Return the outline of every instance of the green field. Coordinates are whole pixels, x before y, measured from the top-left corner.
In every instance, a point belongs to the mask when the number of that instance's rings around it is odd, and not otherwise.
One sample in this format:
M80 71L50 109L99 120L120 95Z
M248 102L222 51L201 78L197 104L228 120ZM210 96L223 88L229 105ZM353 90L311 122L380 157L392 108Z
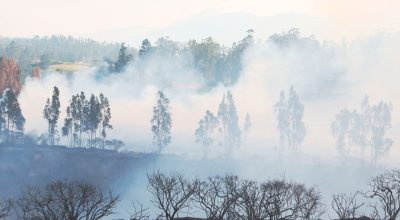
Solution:
M58 64L50 65L48 69L50 71L56 72L54 71L76 72L76 71L90 68L93 65L89 63L87 63L75 64L71 62L65 62L62 64Z

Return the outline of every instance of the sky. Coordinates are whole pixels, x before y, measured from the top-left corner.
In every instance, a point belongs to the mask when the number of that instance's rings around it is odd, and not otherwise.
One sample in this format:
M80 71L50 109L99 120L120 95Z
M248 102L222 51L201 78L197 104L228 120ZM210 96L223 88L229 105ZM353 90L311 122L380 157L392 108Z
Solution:
M311 14L334 15L330 23L333 32L340 31L344 34L354 32L361 33L367 30L372 31L379 29L396 29L398 24L395 20L400 20L399 9L400 11L400 1L392 0L375 1L371 0L252 0L204 0L200 1L184 0L152 0L142 1L134 0L130 1L122 0L71 0L67 1L53 0L0 0L2 8L8 8L0 13L0 36L21 37L27 37L57 34L72 35L81 35L98 32L115 27L126 27L140 25L155 28L161 28L189 18L194 15L199 13L208 8L213 8L222 13L232 13L242 11L259 16L272 16L287 12L293 12Z

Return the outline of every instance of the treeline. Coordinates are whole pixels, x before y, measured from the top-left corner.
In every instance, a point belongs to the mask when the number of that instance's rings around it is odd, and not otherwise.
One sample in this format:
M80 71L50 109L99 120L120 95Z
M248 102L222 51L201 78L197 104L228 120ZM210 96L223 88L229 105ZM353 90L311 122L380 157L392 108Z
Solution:
M61 133L68 141L69 147L78 147L99 148L103 149L107 146L117 150L125 144L121 141L116 139L110 140L106 140L107 135L109 130L113 128L110 123L111 115L111 110L108 98L101 93L98 97L91 93L90 99L86 99L85 95L82 91L81 94L73 95L66 109L67 116L64 120L64 125L61 129ZM48 98L43 111L43 117L46 121L48 125L48 132L39 136L34 132L24 134L25 119L19 104L16 92L8 87L0 104L0 135L2 142L9 144L44 145L57 145L60 140L60 132L57 128L61 110L61 106L59 97L60 93L58 88L54 87L52 97Z
M121 72L130 61L139 71L150 65L160 65L161 60L167 60L168 62L177 61L184 66L196 69L200 72L209 86L214 86L218 83L222 83L227 86L233 85L238 79L242 70L242 59L247 48L251 46L263 47L266 45L273 45L279 48L283 51L289 46L301 49L311 48L316 49L320 49L321 45L313 36L302 38L298 29L291 29L287 32L272 35L267 41L263 42L260 41L256 42L254 38L254 31L250 29L245 37L231 46L225 46L218 43L211 36L200 41L192 40L185 42L177 42L172 40L168 37L161 37L153 44L147 39L143 40L142 44L138 53L138 59L134 59L135 54L130 54L126 52L126 48L122 45L117 61L108 61L110 65L109 72Z
M6 55L10 58L13 58L22 72L22 79L24 79L31 74L33 67L36 67L36 64L32 65L29 61L34 60L42 60L39 64L41 69L46 69L50 65L52 61L59 61L59 60L67 62L80 61L100 61L104 59L112 59L118 56L118 52L121 46L121 43L104 42L99 42L89 39L79 38L75 38L71 36L53 35L50 37L47 36L43 37L36 36L32 38L16 38L0 37L0 56ZM133 54L138 54L132 46L127 50Z
M224 176L211 176L205 179L193 178L177 171L165 172L159 170L147 174L148 183L147 189L151 196L150 201L160 213L155 218L161 220L181 219L184 215L189 219L198 214L208 219L222 220L226 219L249 220L262 220L266 219L275 220L282 219L315 220L319 219L331 208L337 216L337 219L395 219L399 216L400 204L400 186L397 182L400 178L400 170L392 170L374 177L368 182L369 190L362 192L358 191L350 194L333 194L330 206L325 202L317 186L309 186L283 177L261 182L249 179L243 179L229 173ZM3 198L0 202L0 219L11 217L22 220L35 219L99 219L116 214L115 210L122 197L111 190L106 190L89 182L79 181L58 180L41 187L29 186L22 190L22 195L17 198ZM138 200L132 202L133 206L130 219L141 220L150 220L149 209L145 207ZM371 213L360 213L360 209L364 206L365 202L359 202L360 197L369 202L367 206Z
M227 86L233 85L238 79L242 70L242 60L245 50L251 46L263 47L267 44L272 44L283 49L292 45L299 48L321 48L320 43L312 37L301 38L298 29L291 29L286 33L272 35L266 42L255 42L254 36L254 31L250 29L245 37L229 46L222 45L217 42L211 37L199 41L193 40L186 42L179 42L171 40L169 37L162 37L152 44L149 40L145 39L138 49L127 46L123 43L98 42L90 39L74 38L70 36L56 35L49 37L19 38L10 38L0 37L0 55L6 55L10 58L13 58L21 71L21 77L22 81L32 73L32 69L38 65L42 70L46 70L53 62L62 61L66 62L79 61L86 61L91 62L104 61L110 65L107 69L100 68L100 72L114 73L124 71L127 64L133 65L140 71L145 71L146 67L160 64L160 61L173 62L179 62L182 66L196 69L204 78L206 83L210 86L214 86L218 83L222 83ZM40 63L30 63L31 60L40 60Z
M375 105L371 106L369 102L369 97L365 96L363 101L360 106L361 107L359 111L355 110L351 111L346 108L341 110L335 117L335 121L331 123L331 132L336 141L336 149L342 157L342 162L345 167L348 162L350 154L355 147L359 148L361 165L365 166L367 149L370 153L370 161L372 166L376 166L378 159L387 154L391 149L394 141L386 136L387 131L392 128L391 124L393 107L391 103L384 102L382 101Z

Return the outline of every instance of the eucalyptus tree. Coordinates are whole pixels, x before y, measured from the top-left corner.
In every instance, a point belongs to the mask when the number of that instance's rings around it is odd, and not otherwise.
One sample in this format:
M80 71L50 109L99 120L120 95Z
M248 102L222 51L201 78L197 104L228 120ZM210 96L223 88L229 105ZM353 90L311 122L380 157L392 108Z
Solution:
M280 137L279 146L279 153L282 158L285 145L286 139L286 135L288 131L289 124L288 123L288 114L287 103L285 100L285 96L284 91L281 91L280 96L280 100L274 106L274 110L277 115L278 125L277 127L279 131L279 139Z
M107 136L107 130L109 130L113 129L112 125L110 124L111 116L111 110L109 102L107 97L105 97L101 92L100 94L100 104L101 118L100 135L98 135L102 137L102 147L104 150L105 144L105 139Z
M223 94L223 99L219 106L218 117L222 123L222 127L224 134L225 150L226 158L231 158L234 148L240 147L241 143L241 131L238 124L239 119L236 107L234 101L232 93L228 90L227 95Z
M335 121L331 123L331 132L333 136L336 140L336 148L338 152L342 157L342 162L344 166L346 166L347 160L349 155L351 151L351 145L354 141L352 140L354 139L351 131L354 126L354 116L358 113L354 112L352 113L347 109L342 109L335 117Z
M299 97L297 93L294 89L292 85L289 92L288 107L288 130L287 135L289 147L289 151L291 151L292 160L294 152L300 145L304 140L307 133L304 122L302 121L304 112L304 106L300 101Z
M111 113L110 105L108 100L101 92L100 98L92 94L89 100L86 99L85 95L82 91L81 94L73 95L69 105L66 110L67 116L64 121L64 125L62 129L62 135L68 137L71 148L76 146L83 147L84 145L85 134L87 138L88 147L99 147L104 149L105 145L105 139L107 135L107 130L112 129L112 126L110 125Z
M151 120L152 125L151 129L154 135L153 138L153 144L157 146L158 153L161 153L162 149L166 146L171 143L171 133L170 131L172 127L172 120L170 110L171 109L169 100L164 94L161 90L157 92L155 102L156 100L156 104L153 108L153 116Z
M58 88L55 86L54 88L52 97L50 103L50 99L48 98L44 109L43 112L43 118L47 121L48 125L48 132L51 146L55 144L55 137L58 132L57 129L57 123L59 118L60 112L60 108L61 106L59 96L60 93Z
M8 89L6 92L4 97L0 104L1 108L1 117L2 115L1 121L3 125L1 126L3 130L6 134L6 142L14 142L17 135L21 135L24 131L25 119L22 114L22 112L17 98L16 95L12 89Z
M202 118L199 122L199 127L195 132L196 139L196 143L200 143L202 145L204 152L204 158L207 159L209 148L213 143L213 138L212 140L211 136L214 131L219 125L220 124L218 118L215 116L208 110L206 111L206 115L203 120Z
M275 112L277 113L278 123L278 128L280 132L280 149L282 153L284 146L286 140L288 144L289 156L290 160L293 160L294 153L300 145L304 140L307 133L305 125L303 121L304 105L300 101L298 93L294 89L292 85L289 92L288 100L286 103L284 93L285 92L281 91L280 96L280 101L274 105Z
M371 154L371 159L373 166L376 166L378 159L389 151L393 145L393 141L391 138L387 138L386 135L387 130L391 128L391 118L392 118L391 114L393 110L393 107L391 103L385 103L381 101L379 104L373 106L371 110L372 123L371 124L371 139L372 143Z
M251 125L252 125L250 120L250 116L248 112L246 115L245 122L243 130L244 136L244 143L246 146L246 139L247 133L251 132L250 131Z

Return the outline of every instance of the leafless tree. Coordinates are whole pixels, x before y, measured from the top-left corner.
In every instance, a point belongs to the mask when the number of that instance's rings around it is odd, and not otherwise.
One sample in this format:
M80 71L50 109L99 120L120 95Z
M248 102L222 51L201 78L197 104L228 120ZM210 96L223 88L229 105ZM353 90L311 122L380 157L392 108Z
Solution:
M255 220L259 220L264 219L268 217L267 213L265 210L265 203L268 199L268 195L266 190L257 182L252 180L241 180L241 192L240 197L236 203L235 208L236 214L239 219Z
M2 198L2 200L0 202L0 219L4 219L10 216L12 211L12 208L14 204L14 201L12 199L8 198Z
M368 198L377 198L381 204L381 208L384 213L384 219L394 220L399 215L400 211L400 170L394 169L396 170L389 171L372 178L368 183L368 184L372 189L366 193L363 193L364 196Z
M216 219L221 220L228 215L229 212L238 199L240 194L240 182L238 176L230 175L226 175L225 177L217 176L207 178L207 180L201 182L198 187L194 198L195 206L205 212L208 219Z
M80 219L93 220L97 220L115 213L113 210L116 206L117 202L121 200L120 195L115 195L113 191L110 190L104 191L90 183L85 181L75 181L59 180L42 187L32 187L28 186L26 190L22 192L22 196L16 202L17 206L16 211L18 218L23 220L40 219L48 220L52 219L67 220L76 220Z
M163 211L167 220L171 220L177 217L182 210L190 207L192 196L196 193L199 183L197 179L194 180L190 178L185 177L184 173L180 172L174 171L168 173L164 173L159 170L147 175L149 183L147 189L154 196L151 200L154 206Z
M357 201L356 196L360 193L358 192L354 194L347 195L343 193L341 194L333 195L333 197L331 206L332 208L336 213L339 219L344 219L355 218L359 215L357 210L364 205L364 203L358 204Z
M297 200L300 205L300 209L298 214L297 215L298 218L305 220L312 220L319 219L325 212L326 214L326 205L322 203L322 198L323 200L321 193L316 186L311 186L313 187L308 188L303 184L296 184L295 187L294 192L296 196Z
M132 204L134 208L134 214L130 213L131 215L130 220L147 220L149 219L149 215L147 211L150 208L143 208L143 206L138 200L137 202L140 208L141 209L137 209L134 201L132 201Z

